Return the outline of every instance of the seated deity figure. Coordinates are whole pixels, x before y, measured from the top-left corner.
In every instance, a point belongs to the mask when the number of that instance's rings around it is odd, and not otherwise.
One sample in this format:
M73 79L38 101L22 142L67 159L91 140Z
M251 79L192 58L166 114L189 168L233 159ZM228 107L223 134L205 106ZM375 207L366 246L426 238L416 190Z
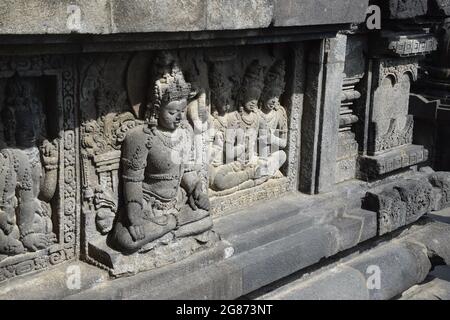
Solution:
M243 183L256 178L256 173L255 168L246 168L239 162L234 160L244 152L244 145L236 145L237 138L240 128L240 124L234 113L230 113L231 107L231 91L232 87L230 81L224 76L224 72L216 66L210 75L211 97L212 109L210 123L212 124L209 150L210 150L209 184L211 189L215 191L221 191L238 187Z
M279 170L287 159L286 152L282 150L287 147L287 141L288 127L286 110L280 103L279 99L283 92L285 87L285 64L283 60L277 60L271 67L266 75L265 84L260 101L260 105L259 114L262 119L259 134L267 140L260 139L260 144L259 155L260 161L265 162L264 168L265 174L271 177L283 177Z
M10 163L5 168L1 178L5 180L6 187L1 198L0 208L6 215L11 223L15 219L20 235L20 240L25 248L29 251L35 251L46 248L56 241L56 235L52 232L53 224L51 219L52 211L50 203L55 193L57 184L58 152L57 143L45 140L45 118L42 104L35 94L33 82L20 78L16 74L8 83L6 93L6 100L2 115L6 145L1 151L4 163Z
M122 146L123 209L118 213L118 217L107 239L110 246L126 255L150 250L158 243L167 243L180 238L192 236L201 242L202 236L212 228L212 220L209 213L209 198L205 191L206 187L199 177L197 166L193 164L192 153L194 149L192 142L193 130L185 118L191 88L184 78L183 74L177 65L175 59L168 57L167 53L157 57L154 70L150 103L148 105L147 119L145 124L138 126L128 132Z
M241 145L244 150L237 158L237 160L245 170L253 170L253 175L254 179L246 182L244 188L246 188L258 185L268 180L268 176L265 172L265 162L261 162L259 156L259 140L265 140L265 138L259 134L260 128L265 126L258 110L258 104L264 85L263 69L257 60L254 60L247 68L242 82L238 98L238 111L233 112L230 116L232 122L240 123L237 139L237 145Z

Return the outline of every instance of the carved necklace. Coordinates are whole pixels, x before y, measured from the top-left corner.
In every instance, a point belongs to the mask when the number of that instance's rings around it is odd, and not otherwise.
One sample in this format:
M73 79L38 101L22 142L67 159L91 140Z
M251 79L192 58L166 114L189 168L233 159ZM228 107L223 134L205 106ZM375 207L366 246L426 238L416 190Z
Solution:
M226 115L222 117L224 120L219 119L221 118L218 114L214 114L215 121L216 119L220 126L218 129L222 129L222 131L227 128L227 121L228 123Z
M244 111L242 114L241 112L241 118L244 123L248 126L253 126L257 121L257 114L253 112L251 113L250 114L248 118L246 120L245 113Z
M262 111L261 110L260 114L266 123L270 125L268 126L271 128L277 125L278 120L276 116L276 111L274 110L272 110L267 113L267 114Z
M179 146L183 138L180 134L177 139L173 139L173 137L171 133L164 133L161 131L156 129L154 132L155 134L163 144L165 146L171 149L175 149L175 147Z

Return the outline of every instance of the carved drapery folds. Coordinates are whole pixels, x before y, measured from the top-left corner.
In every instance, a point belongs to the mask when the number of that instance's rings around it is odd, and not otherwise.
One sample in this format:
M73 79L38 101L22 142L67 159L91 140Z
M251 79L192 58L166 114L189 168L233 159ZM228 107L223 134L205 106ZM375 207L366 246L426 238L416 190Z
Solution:
M4 58L0 62L1 99L0 103L2 130L0 137L0 281L31 272L44 269L75 257L77 232L77 194L76 165L77 157L75 149L76 144L75 93L75 79L71 60L60 57L39 56L30 58Z

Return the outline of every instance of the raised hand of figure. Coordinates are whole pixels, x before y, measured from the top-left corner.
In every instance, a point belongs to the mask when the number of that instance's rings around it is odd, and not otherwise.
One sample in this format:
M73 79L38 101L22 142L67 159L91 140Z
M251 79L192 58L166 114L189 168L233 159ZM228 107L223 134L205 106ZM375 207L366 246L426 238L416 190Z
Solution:
M22 238L22 242L24 246L25 247L29 250L32 251L36 251L48 247L49 243L47 235L40 233L31 233Z

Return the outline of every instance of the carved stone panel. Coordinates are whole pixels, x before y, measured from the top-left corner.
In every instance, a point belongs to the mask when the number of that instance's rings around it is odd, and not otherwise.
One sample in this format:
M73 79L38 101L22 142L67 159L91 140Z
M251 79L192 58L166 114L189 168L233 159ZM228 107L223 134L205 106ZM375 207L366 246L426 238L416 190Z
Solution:
M77 147L78 143L76 103L76 88L77 82L73 60L69 57L36 56L24 58L0 58L0 110L1 114L0 159L0 282L25 274L46 269L76 257L78 252L79 216L78 212L79 192Z
M435 199L435 195L431 184L427 181L425 176L425 181L419 180L405 180L394 185L380 190L375 190L367 193L362 206L366 209L377 212L378 216L378 234L381 235L391 232L399 228L416 221L423 215L432 211Z
M421 146L412 145L413 129L414 124L413 117L409 114L409 98L411 83L417 79L418 61L414 58L392 59L387 58L375 60L374 72L375 72L370 110L367 156L360 157L360 170L363 176L372 178L425 161L429 153Z
M211 50L208 57L211 97L211 113L209 183L213 214L218 214L247 206L255 201L269 199L293 189L296 184L297 171L296 169L298 129L291 126L292 120L299 117L298 105L289 105L290 98L285 79L292 78L287 71L289 50L279 51L272 58L266 50L262 50L257 53L246 51L225 55Z
M196 252L217 247L221 237L214 232L212 216L246 206L257 200L270 199L295 188L298 163L297 152L297 127L290 134L290 121L298 117L298 110L290 106L287 87L290 53L289 47L260 46L256 48L163 51L85 56L81 62L81 128L82 217L84 229L83 240L83 255L87 261L109 270L112 275L121 276L159 267L181 260ZM221 258L217 254L210 260Z

